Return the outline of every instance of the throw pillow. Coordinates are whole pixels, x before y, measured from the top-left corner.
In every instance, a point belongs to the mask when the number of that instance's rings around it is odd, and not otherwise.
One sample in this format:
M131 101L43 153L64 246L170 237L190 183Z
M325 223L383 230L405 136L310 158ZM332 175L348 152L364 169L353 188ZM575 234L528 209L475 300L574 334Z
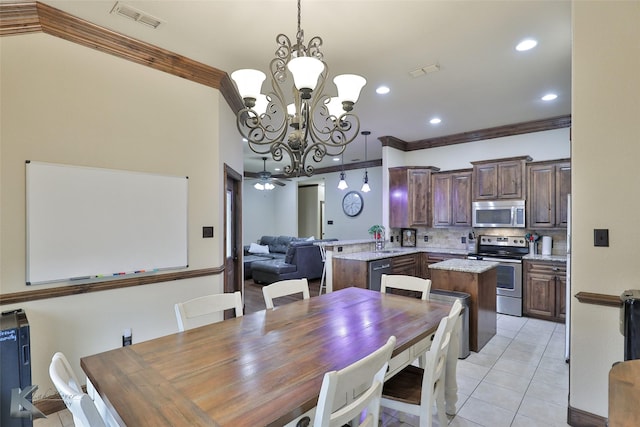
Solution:
M263 246L256 243L250 243L249 253L258 254L262 253L263 254L268 254L269 252L269 248L267 244Z

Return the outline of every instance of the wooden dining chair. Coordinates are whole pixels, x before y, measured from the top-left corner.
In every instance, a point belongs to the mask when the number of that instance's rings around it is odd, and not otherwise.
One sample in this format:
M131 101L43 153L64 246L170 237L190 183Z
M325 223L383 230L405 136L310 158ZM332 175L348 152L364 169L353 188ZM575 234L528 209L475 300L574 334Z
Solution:
M397 289L417 292L421 293L421 300L429 300L429 297L431 285L431 280L407 275L391 275L383 274L381 277L381 284L380 293L387 293L387 288Z
M426 363L424 368L408 365L384 384L380 406L418 416L420 427L431 427L434 405L436 406L440 426L447 426L447 419L445 405L445 371L448 348L450 343L453 329L457 323L462 307L460 301L456 300L453 305L448 316L442 319L436 332L430 348L426 355Z
M395 336L391 336L383 346L361 359L338 371L332 371L325 373L320 392L313 425L317 427L342 426L350 422L352 426L361 425L379 426L380 400L382 387L390 358L396 342ZM361 424L359 421L361 414L366 410L366 416Z
M184 302L175 304L175 311L179 332L223 320L224 316L224 310L230 309L234 309L236 317L243 316L243 312L242 299L240 291L232 293L213 294L195 298Z
M280 297L302 293L303 299L310 299L310 293L307 278L301 279L292 279L275 282L262 288L265 304L267 309L273 309L274 305L273 300Z
M58 352L53 355L49 368L49 374L52 381L60 396L71 413L76 427L102 427L106 424L101 417L93 401L90 396L82 391L81 385L63 353Z

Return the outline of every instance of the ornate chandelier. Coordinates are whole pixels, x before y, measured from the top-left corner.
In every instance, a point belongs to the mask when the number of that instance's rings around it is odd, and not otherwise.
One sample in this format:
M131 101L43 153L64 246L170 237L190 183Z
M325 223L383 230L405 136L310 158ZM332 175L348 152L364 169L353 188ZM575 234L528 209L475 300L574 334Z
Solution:
M235 71L231 75L244 102L245 107L237 113L237 125L240 132L247 141L251 150L259 154L270 154L275 161L282 161L286 154L290 162L283 169L286 176L313 175L314 167L308 163L310 158L319 163L326 155L335 156L341 155L358 134L360 126L359 119L352 111L366 80L361 76L350 74L336 76L333 81L337 88L338 95L333 97L323 93L328 73L328 67L320 50L322 39L316 36L305 47L304 34L301 25L301 8L298 0L296 44L292 45L287 35L279 34L276 38L278 47L270 64L271 90L265 94L260 93L266 75L259 70L244 69Z

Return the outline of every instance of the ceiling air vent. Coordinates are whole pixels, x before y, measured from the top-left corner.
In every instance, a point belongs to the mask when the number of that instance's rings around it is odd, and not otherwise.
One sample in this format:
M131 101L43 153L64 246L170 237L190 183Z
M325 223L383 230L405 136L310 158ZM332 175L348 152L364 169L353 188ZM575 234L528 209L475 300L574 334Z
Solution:
M118 2L117 1L110 13L124 17L135 21L144 24L153 28L157 28L163 21L147 13L125 4Z
M432 64L427 66L419 68L409 72L410 75L415 78L436 72L440 71L440 65L438 64Z

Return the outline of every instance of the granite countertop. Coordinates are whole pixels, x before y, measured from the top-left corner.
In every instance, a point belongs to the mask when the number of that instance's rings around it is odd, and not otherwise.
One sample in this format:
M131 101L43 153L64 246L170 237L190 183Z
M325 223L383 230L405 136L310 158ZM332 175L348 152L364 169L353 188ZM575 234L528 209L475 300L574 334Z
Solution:
M424 247L401 247L388 247L380 251L367 251L343 254L337 253L333 253L333 258L354 260L361 261L370 261L418 253L443 253L455 255L467 255L467 249L444 248Z
M337 253L333 255L333 259L344 259L360 261L371 261L417 253L424 252L423 248L406 248L398 247L396 248L388 248L381 251L371 251L342 254Z
M532 254L528 254L523 257L523 260L543 261L562 262L566 262L567 258L566 254L562 255L553 254L551 255Z
M429 265L429 269L437 269L461 272L464 272L480 274L498 266L499 262L474 260L460 259L451 259Z
M314 243L315 245L328 247L339 246L344 246L360 244L374 243L374 239L357 239L355 240L343 240L318 242Z

